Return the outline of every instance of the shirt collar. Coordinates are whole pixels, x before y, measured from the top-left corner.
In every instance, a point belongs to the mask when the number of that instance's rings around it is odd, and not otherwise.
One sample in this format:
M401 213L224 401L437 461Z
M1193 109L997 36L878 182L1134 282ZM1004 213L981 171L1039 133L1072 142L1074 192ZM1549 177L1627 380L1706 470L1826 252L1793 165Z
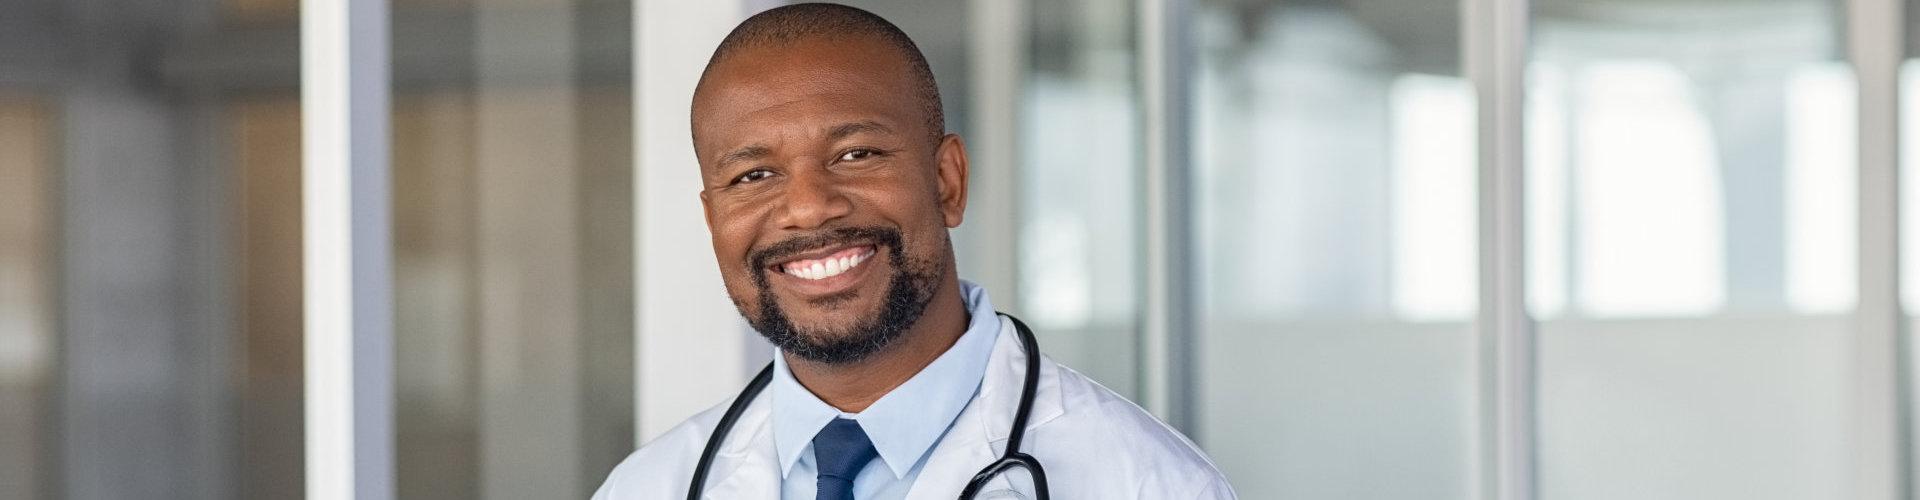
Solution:
M773 430L783 478L790 472L817 433L835 418L844 417L856 419L872 441L881 458L898 478L904 477L939 439L978 390L1001 325L983 287L963 280L961 284L962 297L971 315L968 328L952 347L912 377L857 414L846 414L820 400L795 379L780 352L776 348L771 386Z

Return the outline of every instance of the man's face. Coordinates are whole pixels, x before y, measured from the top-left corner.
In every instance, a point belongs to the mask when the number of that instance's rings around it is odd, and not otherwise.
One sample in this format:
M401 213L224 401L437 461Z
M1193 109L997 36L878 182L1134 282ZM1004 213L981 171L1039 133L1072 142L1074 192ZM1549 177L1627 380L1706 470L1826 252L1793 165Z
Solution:
M820 363L855 362L883 348L915 322L953 267L947 228L959 225L965 202L966 153L955 135L934 142L904 57L879 40L853 38L844 40L812 39L775 47L747 48L710 69L693 102L693 128L704 188L701 194L718 262L729 295L755 328L788 352Z

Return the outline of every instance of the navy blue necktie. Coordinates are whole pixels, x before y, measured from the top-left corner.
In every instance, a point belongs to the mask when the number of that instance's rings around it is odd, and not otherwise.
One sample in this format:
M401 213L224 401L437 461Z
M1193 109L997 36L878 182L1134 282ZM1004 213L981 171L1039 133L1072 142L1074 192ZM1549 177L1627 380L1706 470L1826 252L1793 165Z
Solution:
M812 441L817 467L817 500L854 500L853 481L861 470L878 455L869 438L856 421L837 417L818 433Z

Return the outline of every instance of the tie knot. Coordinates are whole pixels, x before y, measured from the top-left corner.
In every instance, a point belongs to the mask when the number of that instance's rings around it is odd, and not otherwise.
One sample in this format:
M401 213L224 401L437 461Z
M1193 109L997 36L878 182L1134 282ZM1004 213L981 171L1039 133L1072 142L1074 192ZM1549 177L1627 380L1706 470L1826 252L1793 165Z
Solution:
M812 442L818 467L818 475L824 477L829 476L851 482L863 467L878 455L869 438L857 421L843 418L836 418L818 433Z

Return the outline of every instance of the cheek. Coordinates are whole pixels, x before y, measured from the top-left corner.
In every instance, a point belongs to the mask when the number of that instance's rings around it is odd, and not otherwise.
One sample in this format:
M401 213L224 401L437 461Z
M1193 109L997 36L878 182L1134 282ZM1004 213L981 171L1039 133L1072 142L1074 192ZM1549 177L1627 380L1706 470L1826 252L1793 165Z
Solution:
M750 280L751 265L748 254L750 249L739 240L727 241L716 240L715 253L722 277L729 282Z
M938 261L942 259L941 253L949 250L948 237L948 228L945 215L937 201L919 197L919 192L913 196L894 196L869 199L870 205L884 212L884 218L902 232L905 257L918 261Z
M720 259L723 268L732 268L746 266L745 259L754 242L759 236L759 222L764 219L764 210L745 204L734 202L715 203L709 224L716 256Z
M746 250L732 248L716 238L715 249L719 264L718 268L724 289L736 306L742 309L742 314L748 314L759 307L758 300L758 288L754 282L753 271L745 261Z
M845 191L857 206L868 208L904 225L934 224L941 225L945 217L939 194L938 185L930 177L909 175L905 171L924 167L914 165L900 165L898 170L848 187Z
M717 217L710 229L712 233L712 246L718 269L729 292L738 298L739 292L751 287L751 270L748 255L753 234L741 225L725 223L729 220Z

